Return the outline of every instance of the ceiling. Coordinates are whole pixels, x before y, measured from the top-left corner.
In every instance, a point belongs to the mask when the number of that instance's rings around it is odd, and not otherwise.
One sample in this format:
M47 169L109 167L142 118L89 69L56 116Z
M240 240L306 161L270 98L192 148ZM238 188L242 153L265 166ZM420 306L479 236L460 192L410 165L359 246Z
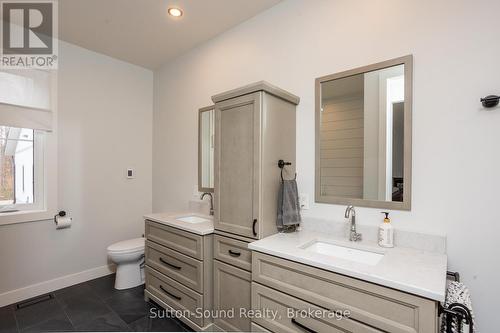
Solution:
M214 37L280 2L281 0L107 0L64 0L59 2L59 38L63 40L97 52L147 68L154 69L201 43ZM167 14L167 9L172 6L180 8L185 12L181 18L173 18Z

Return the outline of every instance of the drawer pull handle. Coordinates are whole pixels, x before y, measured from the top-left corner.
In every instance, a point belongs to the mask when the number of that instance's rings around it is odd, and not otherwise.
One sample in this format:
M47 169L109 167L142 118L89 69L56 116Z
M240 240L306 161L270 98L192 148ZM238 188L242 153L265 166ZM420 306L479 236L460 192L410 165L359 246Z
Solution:
M305 331L311 333L318 333L314 330L309 328L298 322L293 318L291 320L292 323Z
M258 236L257 235L256 229L257 219L254 219L253 221L252 230L254 236Z
M166 261L162 258L161 257L159 258L160 262L161 262L165 265L177 270L181 270L182 267L171 264Z
M159 286L161 290L169 296L179 301L182 299L182 298L171 293L165 289L160 285L161 286Z
M228 252L231 256L236 257L238 257L242 254L239 252L235 252L231 250L228 250Z

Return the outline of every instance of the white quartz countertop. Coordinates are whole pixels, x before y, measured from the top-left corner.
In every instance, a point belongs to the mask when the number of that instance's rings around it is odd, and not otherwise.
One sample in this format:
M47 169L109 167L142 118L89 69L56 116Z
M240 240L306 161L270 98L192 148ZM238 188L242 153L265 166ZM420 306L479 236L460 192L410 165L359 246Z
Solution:
M334 235L304 230L292 233L279 233L248 244L249 249L308 265L388 287L438 301L445 301L447 256L443 254L422 251L414 249L397 247L388 249L379 247L376 243L364 241L354 243ZM300 247L315 241L320 241L362 250L384 253L383 258L375 265L365 264L309 251Z
M179 212L159 213L144 215L144 219L150 220L156 222L193 233L201 235L205 235L210 234L214 232L213 217L211 216L193 212ZM189 223L190 222L179 221L178 218L186 217L188 216L195 216L203 218L209 220L209 222Z

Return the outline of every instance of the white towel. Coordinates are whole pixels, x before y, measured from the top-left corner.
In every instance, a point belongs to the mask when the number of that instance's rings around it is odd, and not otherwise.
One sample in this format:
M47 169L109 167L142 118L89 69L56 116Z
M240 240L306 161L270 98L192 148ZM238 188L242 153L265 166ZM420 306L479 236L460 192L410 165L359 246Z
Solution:
M446 297L445 301L444 308L449 308L450 304L457 303L462 304L468 308L471 314L474 323L474 315L472 310L472 306L471 297L468 288L462 283L453 281L448 283ZM452 320L452 328L451 332L460 333L469 332L469 330L464 330L464 325L462 325L462 330L459 331L458 326L457 320ZM447 333L446 315L443 315L442 318L441 329L441 333ZM474 332L476 332L475 325L473 325Z

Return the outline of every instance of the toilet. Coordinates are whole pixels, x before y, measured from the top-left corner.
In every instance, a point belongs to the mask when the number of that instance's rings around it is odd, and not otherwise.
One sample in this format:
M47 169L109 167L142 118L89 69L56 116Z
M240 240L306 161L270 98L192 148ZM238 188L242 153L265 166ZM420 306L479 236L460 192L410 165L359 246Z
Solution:
M118 242L111 245L107 248L109 258L117 265L114 289L126 289L138 286L144 283L144 260L145 238L137 238Z

